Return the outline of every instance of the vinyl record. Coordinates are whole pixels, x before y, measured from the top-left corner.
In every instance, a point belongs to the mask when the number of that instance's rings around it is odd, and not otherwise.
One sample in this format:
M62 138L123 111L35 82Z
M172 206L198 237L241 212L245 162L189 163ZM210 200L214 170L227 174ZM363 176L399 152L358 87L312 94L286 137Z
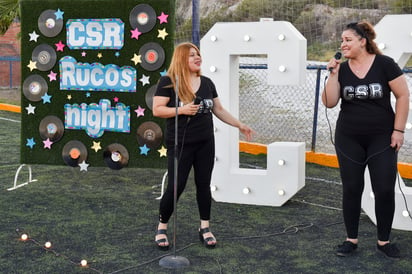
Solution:
M156 23L156 19L157 19L155 10L149 5L147 4L139 4L132 9L129 15L129 21L132 28L133 29L134 29L138 28L139 32L144 33L148 32L153 29Z
M115 143L108 146L107 146L103 153L104 160L109 168L113 169L118 170L128 165L129 155L128 151L127 150L123 145L116 143Z
M63 159L66 164L73 167L76 167L81 163L87 159L87 150L85 146L82 142L75 140L71 140L63 147L62 154Z
M55 10L44 10L40 15L38 19L38 27L41 33L47 37L54 37L58 35L61 31L63 27L63 20L59 19L59 20L56 19Z
M149 71L154 71L160 68L163 64L165 60L165 53L163 48L157 43L153 42L150 42L145 44L140 48L139 53L142 57L141 67L146 70Z
M145 100L146 104L150 110L152 110L153 104L153 98L155 94L157 88L157 84L152 86L147 90L145 97Z
M145 143L147 147L154 149L158 147L159 147L162 142L163 138L163 133L160 127L157 123L150 121L142 123L138 128L137 131L137 139L140 146L144 145Z
M62 138L64 131L64 127L63 123L58 117L51 115L47 116L42 119L39 125L39 132L42 139L45 140L49 137L50 141L56 142Z
M46 81L41 76L36 74L32 74L25 79L23 83L23 93L28 100L36 102L41 100L43 95L48 92L48 86Z
M32 60L36 62L36 66L38 70L43 71L47 71L54 67L57 58L56 57L56 53L55 51L50 45L46 44L40 44L33 50L32 55Z

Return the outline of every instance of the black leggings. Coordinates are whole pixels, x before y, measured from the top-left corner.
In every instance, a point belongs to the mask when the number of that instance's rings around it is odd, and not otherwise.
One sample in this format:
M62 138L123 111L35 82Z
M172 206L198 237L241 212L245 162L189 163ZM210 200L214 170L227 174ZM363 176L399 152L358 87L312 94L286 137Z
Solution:
M203 142L191 144L185 144L182 151L178 164L177 195L177 199L182 194L186 186L187 181L192 165L194 169L194 179L196 187L196 196L200 218L202 220L210 220L211 204L211 191L210 189L211 177L214 164L215 152L215 146L214 137L208 140ZM168 184L165 192L161 200L159 210L159 221L167 224L173 212L174 198L174 146L170 146L167 153L168 159Z
M371 186L374 193L375 201L375 212L377 223L377 236L379 241L388 241L390 234L394 215L395 205L395 198L394 189L396 180L397 168L397 155L396 150L390 147L391 138L391 134L371 135L346 135L337 132L335 136L335 147L338 158L343 188L343 215L348 238L356 239L358 236L358 230L361 207L361 200L364 187L364 173L366 166L368 166L371 182Z

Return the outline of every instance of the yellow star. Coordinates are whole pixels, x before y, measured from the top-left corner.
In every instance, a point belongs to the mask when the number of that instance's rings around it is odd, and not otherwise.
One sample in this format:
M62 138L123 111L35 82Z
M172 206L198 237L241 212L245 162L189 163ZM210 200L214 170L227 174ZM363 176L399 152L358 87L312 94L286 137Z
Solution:
M37 69L37 64L36 66L37 62L35 61L30 60L29 65L26 66L30 68L30 72L31 71L35 69Z
M99 52L97 55L97 56L99 59L102 58L102 53Z
M165 39L168 34L166 31L166 28L163 28L161 31L159 28L158 32L158 36L157 37L162 39L165 40Z
M69 95L67 95L67 99L70 100L72 99L72 97L69 93Z
M161 149L158 150L158 151L160 155L160 157L166 157L167 155L167 149L163 146L162 145Z
M97 152L101 149L100 142L94 142L93 140L93 146L91 148Z
M139 63L141 63L141 55L137 55L135 53L132 59L131 59L135 64L136 65Z

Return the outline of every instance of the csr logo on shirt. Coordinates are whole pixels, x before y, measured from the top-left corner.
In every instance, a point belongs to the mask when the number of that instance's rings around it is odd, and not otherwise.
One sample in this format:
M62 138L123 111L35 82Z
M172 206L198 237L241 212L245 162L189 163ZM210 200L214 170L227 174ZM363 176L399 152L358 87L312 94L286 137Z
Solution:
M355 87L351 86L345 86L343 89L343 97L345 100L362 99L379 99L383 98L383 90L381 84L377 83L371 83L373 84L365 85L360 85Z

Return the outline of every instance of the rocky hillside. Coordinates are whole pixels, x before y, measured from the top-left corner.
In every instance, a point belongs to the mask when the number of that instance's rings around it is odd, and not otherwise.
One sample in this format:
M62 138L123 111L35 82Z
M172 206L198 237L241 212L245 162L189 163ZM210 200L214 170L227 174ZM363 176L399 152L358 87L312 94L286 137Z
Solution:
M380 20L387 12L387 8L382 1L375 1L374 9L357 9L345 7L337 8L333 8L327 5L319 4L309 4L297 6L295 1L243 0L200 0L201 31L208 31L201 28L210 28L216 20L223 21L258 21L260 17L271 17L275 20L283 20L290 21L308 40L309 45L315 42L322 43L329 43L337 40L339 36L343 26L350 22L366 19L370 21L374 24ZM192 14L192 0L176 0L177 14L177 28L190 21ZM259 6L266 7L260 11ZM265 6L265 3L269 3L270 7ZM306 1L314 3L318 1ZM260 3L258 5L253 3Z

